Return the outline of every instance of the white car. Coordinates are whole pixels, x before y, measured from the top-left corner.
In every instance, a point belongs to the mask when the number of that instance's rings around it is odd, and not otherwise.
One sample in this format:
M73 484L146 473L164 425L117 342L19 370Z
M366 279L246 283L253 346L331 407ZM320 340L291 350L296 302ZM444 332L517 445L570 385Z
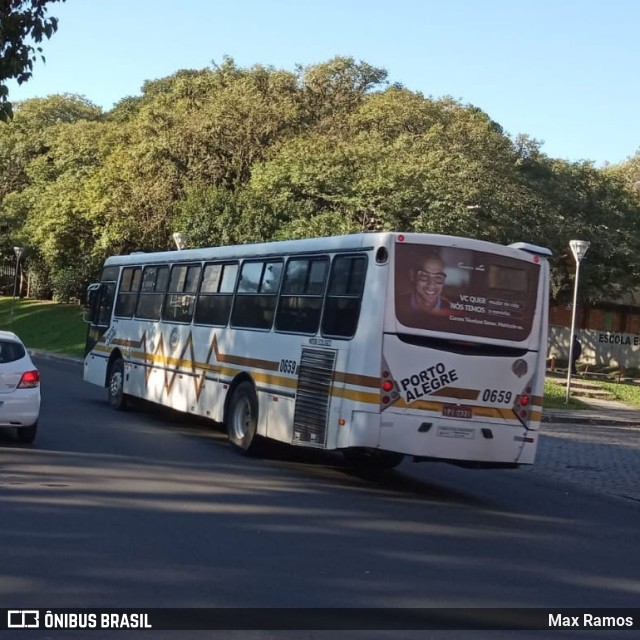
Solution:
M41 402L40 385L40 375L33 363L24 345L15 333L0 330L0 428L15 428L17 440L23 443L32 443L36 434Z

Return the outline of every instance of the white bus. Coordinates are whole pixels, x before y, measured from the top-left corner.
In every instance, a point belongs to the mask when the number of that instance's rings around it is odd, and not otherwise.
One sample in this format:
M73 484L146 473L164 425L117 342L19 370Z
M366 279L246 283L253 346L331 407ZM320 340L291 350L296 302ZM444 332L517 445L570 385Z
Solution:
M515 466L534 463L541 419L548 322L549 278L548 249L523 243L505 246L468 238L410 233L368 233L334 237L115 256L106 259L100 282L89 286L86 319L89 324L83 379L106 388L111 407L121 410L131 396L224 423L232 444L244 453L254 452L266 438L298 446L342 451L349 460L385 467L395 466L406 456L476 466Z

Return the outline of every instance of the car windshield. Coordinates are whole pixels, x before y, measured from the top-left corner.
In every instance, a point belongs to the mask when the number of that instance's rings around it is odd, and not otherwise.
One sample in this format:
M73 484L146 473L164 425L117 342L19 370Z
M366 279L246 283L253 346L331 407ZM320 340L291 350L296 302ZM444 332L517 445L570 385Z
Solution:
M0 364L5 363L13 362L22 358L25 356L25 350L23 345L14 341L0 340Z

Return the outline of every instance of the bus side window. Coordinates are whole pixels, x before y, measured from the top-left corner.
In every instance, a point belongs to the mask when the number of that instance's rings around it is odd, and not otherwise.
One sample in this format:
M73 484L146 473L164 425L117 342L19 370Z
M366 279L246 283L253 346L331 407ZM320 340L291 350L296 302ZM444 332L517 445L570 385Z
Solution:
M271 329L275 312L279 287L283 268L282 260L271 260L269 261L245 261L242 266L231 317L232 326L242 328Z
M191 265L181 264L172 266L168 289L162 314L162 318L169 321L190 323L193 316L195 306L196 294L201 272L201 266L192 264Z
M305 259L293 258L288 261L276 316L275 329L279 331L308 334L314 334L318 331L322 309L322 305L328 271L328 261L327 257Z
M146 319L156 320L160 319L162 305L167 288L169 276L169 269L167 265L161 266L148 266L144 268L139 296L135 315L139 318Z
M116 302L115 315L121 317L132 317L136 306L137 298L141 282L141 275L142 271L140 267L127 267L122 269L120 281L120 286Z
M366 272L366 256L336 256L333 261L322 322L322 336L348 338L354 336L358 324L361 301Z
M218 264L209 263L204 266L203 274L194 317L194 322L200 324L224 326L228 323L238 269L238 263Z

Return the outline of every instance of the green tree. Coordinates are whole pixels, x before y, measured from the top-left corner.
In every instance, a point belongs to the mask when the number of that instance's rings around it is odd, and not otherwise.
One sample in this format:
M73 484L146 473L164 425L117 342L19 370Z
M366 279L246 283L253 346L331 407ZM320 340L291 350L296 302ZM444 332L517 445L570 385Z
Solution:
M187 233L191 246L199 247L206 246L217 246L267 241L273 239L273 213L268 205L255 198L251 189L241 186L233 190L213 185L197 185L188 188L183 199L176 206L176 214L173 222L175 230Z
M45 99L35 99L20 104L13 120L0 130L0 150L10 147L4 180L0 182L0 217L6 228L5 243L27 246L24 263L39 284L41 291L59 293L54 282L63 282L56 274L72 265L77 270L90 259L92 242L88 215L90 211L83 190L85 181L103 161L104 155L102 112L98 107L77 96L52 96ZM82 281L77 288L82 288Z
M298 83L302 90L301 98L305 120L308 125L316 124L325 128L330 128L341 124L345 117L365 101L365 97L376 89L380 89L386 85L388 74L385 69L374 67L363 61L356 63L353 58L338 56L325 63L297 67Z
M603 291L634 286L640 276L640 200L638 155L619 165L597 170L591 163L570 163L544 156L540 143L523 134L511 139L487 113L448 97L434 99L387 82L386 71L342 57L291 72L258 65L240 69L230 57L206 70L180 70L171 76L146 82L141 96L124 98L107 114L78 96L53 96L19 104L12 122L0 128L0 239L10 254L13 244L28 246L27 262L43 288L60 297L75 296L95 276L106 255L133 251L171 249L173 231L188 232L193 247L378 230L416 231L467 236L506 243L523 240L550 247L553 252L553 292L558 300L568 299L574 270L567 244L574 237L592 241L584 272L583 294L593 300Z
M547 235L548 243L554 253L552 276L553 295L557 300L570 301L575 265L568 247L571 239L588 240L591 244L581 272L581 295L594 302L604 298L615 299L616 293L636 286L640 273L640 207L625 182L624 178L609 171L598 169L589 162L578 162L572 163L555 159L547 159L540 163L548 172L544 179L540 178L542 167L538 173L538 187L544 194L548 204L550 224Z
M254 166L250 186L266 208L267 202L275 212L278 237L313 235L323 228L344 231L387 229L466 235L502 242L522 240L523 222L533 207L543 212L543 201L527 182L519 154L500 128L478 109L464 106L449 98L434 101L396 86L366 96L358 106L344 115L342 126L329 129L313 128L278 146L271 159ZM536 235L543 235L542 217L536 218Z
M7 121L13 116L12 106L8 96L9 92L5 80L14 79L21 84L31 79L34 62L40 57L45 60L40 46L36 46L45 38L49 39L57 31L58 22L55 17L46 17L48 4L61 0L1 0L0 5L0 120Z
M64 95L53 95L46 98L37 98L18 103L14 118L0 129L0 207L4 196L23 188L30 182L25 168L40 155L46 157L55 143L50 137L51 127L64 123L69 124L83 120L94 121L102 118L102 110L82 97L68 94Z
M228 57L221 66L206 71L196 77L178 78L172 91L156 102L158 108L165 111L169 100L173 105L173 125L167 139L173 155L180 158L191 182L205 182L231 189L247 182L253 165L267 156L275 144L296 134L300 130L301 110L298 91L294 74L256 65L248 70L239 69Z
M640 148L636 153L625 161L616 165L610 165L604 168L604 173L611 174L620 177L640 203Z

